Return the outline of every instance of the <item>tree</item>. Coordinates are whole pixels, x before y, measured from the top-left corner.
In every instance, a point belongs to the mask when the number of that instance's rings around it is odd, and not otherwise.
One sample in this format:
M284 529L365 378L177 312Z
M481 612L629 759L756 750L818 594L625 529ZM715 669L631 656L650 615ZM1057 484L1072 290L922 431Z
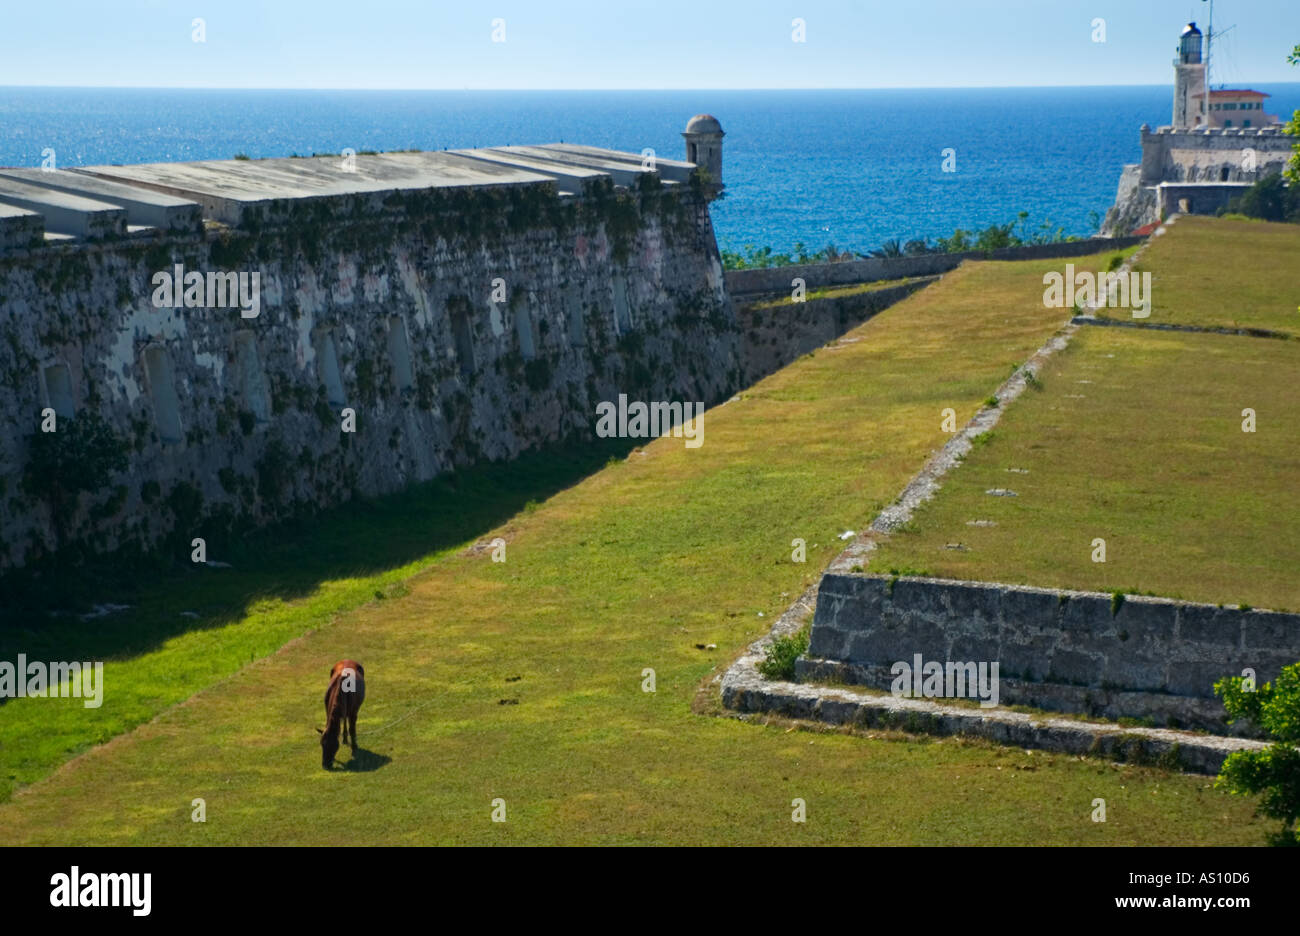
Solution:
M1272 221L1300 220L1300 185L1285 186L1282 175L1273 173L1255 182L1239 196L1232 199L1226 207L1226 213L1240 213L1249 217Z
M1243 677L1227 677L1214 684L1215 693L1222 698L1227 713L1233 720L1246 719L1264 730L1276 743L1261 751L1237 751L1226 757L1214 786L1238 795L1262 794L1259 809L1266 816L1282 820L1284 826L1270 839L1276 845L1300 845L1296 821L1300 816L1300 750L1296 746L1300 741L1300 662L1282 668L1277 680L1253 691L1243 688Z
M1288 180L1294 185L1300 185L1300 143L1293 145L1293 154L1285 172ZM1296 110L1293 114L1291 119L1284 127L1284 133L1291 136L1300 137L1300 110ZM1300 44L1297 44L1288 56L1288 62L1293 66L1300 65Z

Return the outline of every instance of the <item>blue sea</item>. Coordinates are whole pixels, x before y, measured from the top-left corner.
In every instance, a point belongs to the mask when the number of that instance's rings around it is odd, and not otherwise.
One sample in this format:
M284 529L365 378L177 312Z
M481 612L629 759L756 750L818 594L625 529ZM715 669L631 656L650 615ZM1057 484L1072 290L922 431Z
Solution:
M341 91L0 88L0 166L39 166L43 148L54 148L59 167L93 164L280 156L353 150L434 149L563 141L684 158L680 131L695 112L714 113L726 131L723 172L728 194L712 211L722 249L767 245L784 252L800 242L813 251L829 244L865 252L892 238L935 237L1012 220L1026 210L1030 228L1048 221L1072 234L1091 234L1093 213L1103 215L1113 200L1121 166L1139 159L1139 125L1169 123L1173 88L1165 86L1073 88L747 91ZM1300 83L1256 86L1273 95L1265 109L1286 119L1300 104ZM944 149L955 149L956 172L943 173Z

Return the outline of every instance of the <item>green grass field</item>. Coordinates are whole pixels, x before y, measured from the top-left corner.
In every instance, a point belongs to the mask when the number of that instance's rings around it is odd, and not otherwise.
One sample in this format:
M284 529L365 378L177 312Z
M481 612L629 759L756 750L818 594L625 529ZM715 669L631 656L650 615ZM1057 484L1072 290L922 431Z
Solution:
M376 597L402 593L402 582L440 556L463 547L467 539L600 468L613 454L625 455L629 444L615 440L574 450L530 454L509 464L486 465L388 498L350 505L301 523L266 532L227 549L215 548L210 558L232 564L230 570L198 570L187 561L178 566L147 562L125 572L112 567L78 568L63 577L15 582L0 598L6 626L0 628L0 659L13 661L20 652L32 660L108 660L115 688L111 704L95 709L10 699L0 711L0 801L76 754L132 728L302 634ZM97 603L125 604L130 610L83 621L78 617Z
M1152 307L1147 322L1219 327L1268 329L1300 338L1300 225L1191 216L1183 216L1150 243L1135 269L1151 272ZM1098 316L1132 320L1132 312L1124 309L1100 309ZM1093 272L1106 269L1074 261L1077 270Z
M943 407L966 421L1000 382L1062 323L1063 313L1042 308L1042 276L1054 263L973 263L869 321L844 341L807 356L705 416L704 447L687 451L680 440L660 439L566 489L474 531L424 529L396 505L354 518L374 541L400 534L409 554L428 536L426 553L315 584L287 563L284 589L238 566L230 572L230 589L251 575L243 608L109 660L106 709L113 711L119 690L138 701L131 717L153 719L65 764L0 804L0 839L8 843L861 843L1254 844L1264 840L1250 803L1212 791L1209 778L960 741L796 731L698 714L710 695L700 689L789 604L840 548L839 532L862 528L946 439L940 428ZM358 727L364 752L332 773L320 770L316 733L328 666L345 655L365 663L369 693ZM71 752L113 731L84 718L76 700L16 700L0 708L0 744L9 772L36 777L57 766L58 750L29 766L17 752L60 704L70 707L60 745ZM244 628L256 628L258 588L271 594L280 650L245 666ZM446 544L461 533L460 545L501 534L508 542L506 563ZM316 571L326 567L308 530L283 547ZM219 659L209 672L168 680L184 656ZM430 489L426 517L455 509L457 493ZM170 580L157 586L174 608L185 603L184 587ZM789 560L795 536L809 543L806 565ZM795 796L809 804L806 825L789 821ZM1095 797L1107 799L1108 822L1089 820ZM207 822L189 821L195 797L206 799ZM497 797L505 800L508 822L489 821ZM646 668L655 670L657 692L642 692Z
M870 562L871 570L914 569L941 576L1082 589L1134 591L1213 603L1300 611L1300 502L1295 497L1300 470L1300 344L1250 337L1086 327L1040 373L1041 389L1028 389L946 480L935 499L918 510L911 525L882 541ZM1093 538L1105 539L1106 562L1093 562ZM1256 410L1256 432L1243 432L1243 409ZM1018 496L989 496L991 489L1012 489ZM977 520L993 521L997 526L971 526Z

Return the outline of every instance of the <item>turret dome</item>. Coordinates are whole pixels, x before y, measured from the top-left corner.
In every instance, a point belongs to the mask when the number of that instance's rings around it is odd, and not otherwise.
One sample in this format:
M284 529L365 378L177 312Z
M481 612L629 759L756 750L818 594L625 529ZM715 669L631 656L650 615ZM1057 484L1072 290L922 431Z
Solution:
M719 122L715 117L709 114L699 114L691 118L687 125L685 133L721 133L723 132Z

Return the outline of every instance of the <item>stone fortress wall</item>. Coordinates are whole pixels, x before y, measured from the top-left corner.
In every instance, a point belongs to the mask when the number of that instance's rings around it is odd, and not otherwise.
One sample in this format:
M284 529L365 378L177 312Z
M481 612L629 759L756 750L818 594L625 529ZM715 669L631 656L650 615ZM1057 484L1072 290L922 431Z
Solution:
M955 269L966 260L1023 260L1069 258L1131 247L1143 241L1140 237L1094 238L1090 239L950 254L935 254L729 271L725 274L728 291L736 307L741 342L742 384L747 386L809 352L830 343L883 310L933 282L940 275ZM816 297L813 291L896 279L902 282L868 291ZM809 298L802 302L789 302L794 278L802 279Z
M1160 725L1226 733L1222 705L1212 693L1215 680L1252 669L1258 686L1276 678L1281 668L1300 658L1300 615L1244 608L1230 608L1140 596L1125 596L935 579L827 573L821 582L807 655L796 663L799 680L840 682L890 690L894 662L911 664L919 653L925 662L999 663L1000 702L1104 717L1148 719Z
M1164 181L1252 183L1269 175L1281 172L1289 159L1295 139L1283 133L1280 126L1252 128L1206 128L1189 130L1161 127L1154 131L1145 124L1141 129L1142 159L1140 166L1140 184L1151 185Z
M735 300L755 296L791 295L794 278L803 279L807 291L885 280L938 275L955 269L965 260L1019 261L1083 256L1111 249L1122 249L1141 243L1145 238L1129 236L1098 238L954 253L932 253L901 257L873 258L827 263L797 264L786 266L727 271L725 275L728 292Z
M650 170L640 155L562 145L472 151L355 156L347 169L334 157L0 172L0 410L11 430L0 437L0 570L29 565L53 554L166 548L188 559L192 536L219 536L360 496L387 493L482 459L507 459L533 447L594 433L596 403L626 394L631 400L717 403L739 388L738 335L707 208L721 175L703 176L690 163L661 160ZM254 317L232 304L159 307L154 303L159 273L258 273L260 306ZM121 461L106 485L78 494L73 480L89 454ZM97 420L106 431L88 442L73 431ZM49 484L51 462L65 490Z
M1205 214L1214 213L1256 181L1281 172L1289 161L1295 139L1281 132L1281 127L1179 129L1166 126L1154 131L1145 124L1141 127L1142 162L1123 167L1114 206L1109 210L1101 229L1103 234L1120 235L1159 221L1175 212Z

